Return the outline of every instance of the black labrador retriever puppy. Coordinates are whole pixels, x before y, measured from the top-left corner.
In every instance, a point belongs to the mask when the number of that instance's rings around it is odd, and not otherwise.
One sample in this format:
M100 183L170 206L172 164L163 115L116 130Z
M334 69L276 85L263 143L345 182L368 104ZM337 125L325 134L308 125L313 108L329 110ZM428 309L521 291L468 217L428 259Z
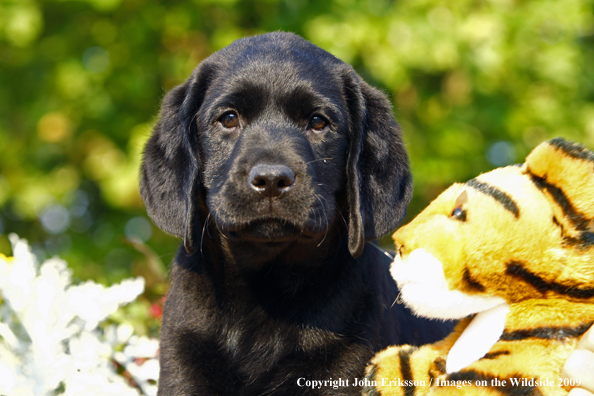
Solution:
M407 155L389 103L383 94L366 84L348 64L293 34L273 33L239 40L203 61L185 83L173 89L163 100L160 118L145 149L141 173L141 193L151 219L162 229L183 239L172 269L172 284L165 306L161 335L159 395L359 395L366 362L381 348L391 344L432 342L449 332L450 326L415 318L399 304L394 304L398 293L389 273L390 257L374 245L365 244L395 228L403 216L412 191Z

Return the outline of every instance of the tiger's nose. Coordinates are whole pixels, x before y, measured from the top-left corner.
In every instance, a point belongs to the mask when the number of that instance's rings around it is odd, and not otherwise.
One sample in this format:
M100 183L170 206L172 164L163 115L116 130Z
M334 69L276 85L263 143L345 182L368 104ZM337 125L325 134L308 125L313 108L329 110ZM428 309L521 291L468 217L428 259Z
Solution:
M283 194L290 190L294 184L295 180L295 174L288 166L282 165L259 164L254 166L249 172L248 179L250 187L257 192L263 197L271 199L279 198Z

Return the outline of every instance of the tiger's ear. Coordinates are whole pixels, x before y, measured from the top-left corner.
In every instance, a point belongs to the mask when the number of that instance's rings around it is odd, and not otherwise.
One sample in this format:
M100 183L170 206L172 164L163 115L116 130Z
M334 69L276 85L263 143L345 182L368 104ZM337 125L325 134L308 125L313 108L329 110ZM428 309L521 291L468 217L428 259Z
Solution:
M348 246L353 257L358 257L362 252L365 242L378 238L394 230L403 218L412 194L412 179L409 168L408 157L402 140L400 127L392 115L392 109L389 101L383 93L364 82L351 68L345 72L345 95L351 118L351 132L347 168L347 189L349 210L348 215Z
M538 145L529 155L526 160L527 169L534 177L536 183L564 212L570 218L577 223L582 218L587 220L594 218L594 153L583 146L560 138L556 138Z

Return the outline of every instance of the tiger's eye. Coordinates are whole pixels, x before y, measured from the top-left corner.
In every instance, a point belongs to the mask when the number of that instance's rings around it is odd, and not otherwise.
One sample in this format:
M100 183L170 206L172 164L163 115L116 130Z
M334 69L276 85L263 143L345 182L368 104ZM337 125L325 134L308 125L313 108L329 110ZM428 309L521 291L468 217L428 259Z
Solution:
M450 217L452 217L460 221L466 221L467 217L466 214L467 216L466 210L463 210L462 207L456 207L452 212Z
M327 127L328 123L326 119L320 116L313 116L310 121L310 123L309 128L319 132L320 131L321 131Z
M230 112L225 114L221 117L220 122L222 126L229 129L234 128L239 126L239 119L238 115L234 112Z

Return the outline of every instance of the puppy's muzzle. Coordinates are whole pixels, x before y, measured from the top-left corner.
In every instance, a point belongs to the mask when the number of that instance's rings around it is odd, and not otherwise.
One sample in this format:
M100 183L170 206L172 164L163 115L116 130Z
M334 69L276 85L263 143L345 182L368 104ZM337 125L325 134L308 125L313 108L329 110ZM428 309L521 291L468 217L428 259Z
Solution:
M295 183L295 174L292 169L285 165L258 164L251 169L248 175L248 185L261 196L270 200L277 199L291 190Z

